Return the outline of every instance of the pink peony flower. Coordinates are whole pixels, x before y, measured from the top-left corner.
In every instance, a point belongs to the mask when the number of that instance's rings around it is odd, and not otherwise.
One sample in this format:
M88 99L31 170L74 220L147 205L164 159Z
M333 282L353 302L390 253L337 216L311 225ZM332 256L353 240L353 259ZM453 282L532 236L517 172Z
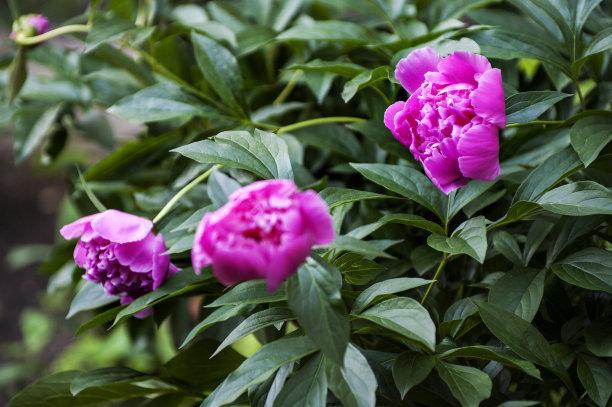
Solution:
M384 122L398 141L409 148L415 159L422 163L427 175L437 187L446 194L465 185L470 179L493 180L499 175L500 169L498 156L499 148L498 131L505 127L506 120L501 70L492 68L486 57L468 52L458 51L443 58L430 48L421 48L412 52L397 64L395 75L402 85L411 95L406 102L397 102L388 107L385 113Z
M66 240L80 237L74 251L74 259L77 265L85 270L84 278L102 285L108 295L119 295L121 304L128 304L136 298L156 289L172 274L180 270L170 263L169 256L165 254L166 248L162 234L155 235L152 231L153 224L150 220L112 209L100 213L84 217L61 228L60 233Z
M268 290L273 291L302 264L310 253L313 245L330 243L334 238L333 223L326 204L314 191L299 192L295 184L287 180L269 180L256 182L235 192L231 195L228 203L216 211L205 215L197 229L192 250L192 263L197 273L203 268L212 264L214 276L225 285L231 285L238 282L253 279L266 279Z
M22 16L13 23L12 30L9 36L10 39L16 39L18 35L25 37L30 37L42 34L48 31L49 27L49 21L47 17L41 14L29 14Z

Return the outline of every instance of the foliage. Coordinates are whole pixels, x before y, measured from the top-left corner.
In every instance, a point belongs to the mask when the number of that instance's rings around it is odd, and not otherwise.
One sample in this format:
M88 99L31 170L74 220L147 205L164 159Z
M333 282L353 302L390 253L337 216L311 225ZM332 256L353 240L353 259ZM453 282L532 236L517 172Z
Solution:
M74 186L70 199L82 214L94 213L100 205L154 218L174 195L176 204L157 217L156 229L165 235L173 261L184 269L157 290L124 307L101 295L94 285L82 283L71 265L71 247L59 242L41 266L55 284L75 290L69 316L82 323L78 331L124 329L147 350L164 334L172 343L171 355L135 370L121 367L55 373L33 383L11 399L11 407L96 405L129 400L129 406L180 405L350 406L451 405L607 405L611 391L612 253L608 214L612 214L610 78L611 19L602 0L415 1L397 0L216 0L200 5L166 1L123 0L91 3L87 13L75 20L92 21L81 50L67 49L53 42L17 48L10 64L5 61L0 82L5 100L0 109L0 124L13 128L15 157L67 169ZM381 116L389 103L406 97L393 75L396 62L411 50L427 45L445 54L460 49L484 54L503 72L509 126L500 133L502 174L495 182L474 181L447 196L436 189L409 154L384 127ZM308 262L275 293L267 293L264 282L248 281L225 290L208 272L196 277L190 267L189 251L197 223L204 214L224 204L233 190L260 178L292 178L300 187L318 190L331 207L338 237L330 246L316 248ZM137 136L130 138L111 125L111 119L137 123ZM27 314L23 324L37 324L31 335L48 336L46 325ZM133 315L153 306L154 316L142 322ZM40 350L39 338L29 337L24 344L32 352ZM34 74L30 66L42 66L45 74ZM86 168L80 179L74 163Z

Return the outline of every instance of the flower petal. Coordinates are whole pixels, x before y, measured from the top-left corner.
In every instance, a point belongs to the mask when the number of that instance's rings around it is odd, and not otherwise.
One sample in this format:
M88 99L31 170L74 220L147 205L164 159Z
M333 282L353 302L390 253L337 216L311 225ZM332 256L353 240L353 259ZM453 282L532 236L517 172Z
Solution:
M335 236L333 221L326 203L317 193L311 190L307 190L299 194L298 199L300 203L300 209L303 219L302 223L305 228L310 231L315 244L326 244L330 243L334 240Z
M125 243L132 242L144 239L153 228L153 224L150 220L130 214L111 209L101 213L91 222L93 230L101 236L112 242L119 243Z
M260 279L265 278L269 265L263 256L260 250L253 250L253 248L236 246L234 247L218 246L213 256L212 262L213 264L213 273L218 280L223 284L227 286L243 281L254 279Z
M438 65L438 70L448 79L450 83L468 83L477 86L476 74L482 74L491 69L491 65L486 57L466 51L457 51L444 58Z
M497 127L490 125L483 124L481 125L475 125L466 132L460 136L457 146L457 151L459 155L458 161L461 172L465 177L482 180L495 180L499 175L500 170L499 159L499 146L498 131Z
M63 238L67 240L73 239L80 236L84 233L86 228L90 225L93 220L101 214L94 214L87 216L83 217L71 223L64 226L60 229L60 233Z
M302 236L297 236L293 239L289 240L282 245L274 249L275 254L272 261L269 265L266 278L267 282L267 288L269 292L275 291L281 283L295 272L311 253L311 243L309 237L304 235Z
M500 128L504 128L506 123L505 104L501 71L494 68L487 71L478 78L478 87L472 93L472 105L477 114Z
M427 72L438 71L437 66L441 58L434 50L428 47L424 47L413 51L407 56L398 62L395 72L395 77L410 94L417 90L422 83Z
M394 119L396 114L401 111L404 107L405 103L404 101L398 101L389 106L386 110L384 114L384 123L387 128L396 136L396 127Z
M149 233L144 239L136 241L116 245L114 250L116 257L120 264L129 267L132 271L140 273L149 272L153 269L154 257L158 256L159 241L153 233ZM162 249L162 254L165 249Z
M439 148L433 151L432 155L423 161L423 165L426 173L435 185L443 192L447 194L458 188L464 186L468 181L460 172L457 160L457 151L455 141L451 138L446 138L440 143Z

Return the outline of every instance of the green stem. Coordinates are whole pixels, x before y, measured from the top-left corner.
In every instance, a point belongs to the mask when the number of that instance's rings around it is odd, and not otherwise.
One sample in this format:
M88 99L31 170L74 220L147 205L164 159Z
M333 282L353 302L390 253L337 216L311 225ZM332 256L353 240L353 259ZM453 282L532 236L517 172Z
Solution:
M562 124L565 122L561 120L534 120L536 121L532 121L523 123L513 123L506 125L506 128L510 128L521 127L539 125L557 125Z
M580 102L581 103L581 107L583 111L586 110L586 105L584 97L579 84L578 81L575 81L575 85Z
M276 131L279 127L271 124L251 121L244 121L243 124L248 125L253 127Z
M170 212L173 208L180 200L184 196L196 186L208 178L212 172L222 167L219 165L215 165L209 169L193 180L188 184L181 189L178 193L174 195L153 219L153 223L159 222L164 216Z
M8 0L8 2L12 17L13 20L17 20L19 17L19 13L15 0Z
M296 70L285 87L283 89L276 99L273 101L273 105L277 105L283 103L289 95L300 79L303 74L303 70Z
M434 285L439 278L441 273L445 266L449 257L447 253L444 253L441 261L433 277L433 280L428 286L421 301L421 304L424 304L430 293Z
M15 39L15 42L22 45L33 45L44 42L61 35L80 32L81 33L89 32L91 26L87 24L74 24L72 25L67 25L44 33L36 36L28 37L18 34Z
M326 117L307 120L289 125L281 127L277 130L277 134L280 134L303 128L328 123L348 123L365 122L366 119L356 117L337 116L333 117Z

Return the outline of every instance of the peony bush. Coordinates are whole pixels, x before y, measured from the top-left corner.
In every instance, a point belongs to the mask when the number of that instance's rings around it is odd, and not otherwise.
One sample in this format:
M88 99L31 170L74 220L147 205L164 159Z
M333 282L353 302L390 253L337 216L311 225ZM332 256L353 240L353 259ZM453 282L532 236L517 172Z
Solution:
M610 56L612 20L602 0L411 1L401 0L225 0L203 1L91 1L85 13L63 24L38 14L21 14L12 1L14 54L0 75L3 91L0 124L13 130L15 159L62 170L71 187L59 221L61 237L41 265L53 288L68 293L67 317L76 334L104 338L127 326L125 357L82 370L47 369L11 399L10 407L104 405L155 406L456 406L609 405L612 392L612 333L611 170ZM133 348L145 352L147 363L136 363L128 357Z

